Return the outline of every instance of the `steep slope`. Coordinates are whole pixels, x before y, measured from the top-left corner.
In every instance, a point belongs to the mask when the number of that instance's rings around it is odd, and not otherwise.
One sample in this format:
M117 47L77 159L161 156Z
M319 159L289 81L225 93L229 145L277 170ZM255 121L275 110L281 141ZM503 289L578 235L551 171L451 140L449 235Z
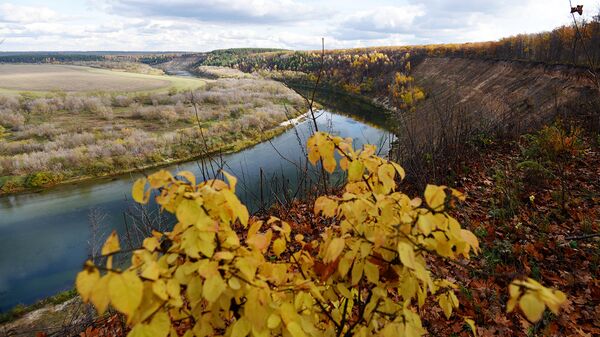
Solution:
M599 95L584 69L564 66L547 66L537 63L510 61L496 61L460 58L436 58L428 57L413 68L412 74L419 85L425 88L429 98L417 108L419 114L431 114L441 109L460 110L481 120L494 121L502 119L510 124L506 127L528 127L546 121L557 113L569 113L582 108L584 99ZM520 117L511 121L511 117Z

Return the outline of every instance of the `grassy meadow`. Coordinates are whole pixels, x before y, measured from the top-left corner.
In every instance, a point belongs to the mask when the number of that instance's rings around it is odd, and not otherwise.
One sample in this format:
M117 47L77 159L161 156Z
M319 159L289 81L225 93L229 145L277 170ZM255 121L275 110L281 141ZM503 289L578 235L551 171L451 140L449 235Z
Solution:
M6 194L86 178L115 174L135 169L190 159L209 152L238 150L272 136L284 129L283 122L299 114L304 109L301 97L281 84L255 75L227 73L224 78L218 69L211 71L212 79L203 79L141 74L82 67L55 65L0 65L0 140L0 193Z

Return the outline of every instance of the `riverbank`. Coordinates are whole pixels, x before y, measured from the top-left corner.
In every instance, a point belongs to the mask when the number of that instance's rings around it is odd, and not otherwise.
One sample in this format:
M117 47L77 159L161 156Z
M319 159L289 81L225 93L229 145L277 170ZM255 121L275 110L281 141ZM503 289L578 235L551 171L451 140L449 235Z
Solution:
M214 149L208 152L202 151L186 157L162 161L156 163L128 169L121 170L109 173L96 175L86 175L64 180L38 187L17 186L9 191L3 191L3 185L0 185L0 197L26 193L38 193L56 187L68 185L74 185L86 183L92 183L109 179L128 174L141 173L151 170L156 170L165 167L188 162L192 162L204 158L209 158L214 156L235 153L269 140L283 133L308 116L308 112L299 116L280 123L278 127L261 133L262 138L248 139L243 139L236 141L218 149ZM20 178L25 180L25 176ZM0 176L0 183L2 179Z

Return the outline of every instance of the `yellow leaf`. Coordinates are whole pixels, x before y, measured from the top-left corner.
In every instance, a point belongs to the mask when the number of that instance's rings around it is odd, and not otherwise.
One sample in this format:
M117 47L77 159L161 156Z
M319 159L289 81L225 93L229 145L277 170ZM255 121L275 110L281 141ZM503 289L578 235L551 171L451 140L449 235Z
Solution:
M368 281L372 283L377 284L379 283L379 270L378 266L368 261L365 264L364 269L364 273L367 278Z
M280 324L281 322L281 318L279 315L275 314L271 314L268 318L267 323L267 327L272 330L277 328Z
M207 278L204 283L202 292L205 299L210 303L215 302L227 287L225 283L221 277L217 275Z
M122 273L113 275L110 280L108 286L110 299L113 306L119 311L125 314L130 318L134 313L141 302L143 294L143 283L133 271L126 271Z
M352 285L355 285L359 283L361 278L362 278L364 267L364 263L360 261L356 260L355 259L352 269L351 273Z
M165 282L162 280L156 280L158 281L152 283L152 289L153 293L161 299L166 301L168 298L167 290Z
M444 313L447 319L449 319L452 313L452 304L449 298L448 298L447 294L443 294L438 297L438 302Z
M353 182L362 180L363 176L364 168L364 164L359 160L354 160L349 164L348 171L348 181Z
M92 303L95 307L99 315L101 315L105 312L108 307L110 301L109 292L109 282L113 275L109 273L99 279L94 285L89 298Z
M553 290L545 288L542 292L541 295L544 302L548 307L554 314L558 314L560 307L566 300L566 295L562 292L557 290Z
M326 217L331 217L335 216L338 204L337 201L334 200L326 196L322 196L316 199L314 206L314 212L317 216L318 215L322 212Z
M243 337L247 336L250 332L251 328L251 324L250 323L245 317L241 317L233 324L232 331L230 337Z
M327 263L335 261L342 252L345 246L345 240L341 238L334 238L330 243L327 249L324 259L323 258L324 263Z
M405 242L401 241L398 245L397 249L400 257L400 259L403 265L414 270L416 268L416 264L414 252L413 247L409 244Z
M512 312L518 302L519 297L521 293L520 287L516 285L510 283L509 288L509 296L510 294L509 300L507 304L507 312Z
M76 287L84 302L87 302L89 299L92 291L95 285L98 281L100 279L100 275L99 271L95 268L91 267L87 267L87 268L80 272L78 274L76 278Z
M191 185L194 186L196 185L196 180L195 176L192 172L188 171L181 171L177 173L177 175L183 177L190 182Z
M135 201L142 204L146 204L148 201L150 193L150 191L146 192L145 191L145 187L147 180L146 178L141 178L136 180L132 187L132 196L134 200Z
M434 210L439 211L443 209L446 197L445 186L437 186L427 184L424 194L425 200L429 207Z
M535 322L539 321L542 317L543 312L545 308L544 303L538 299L535 295L528 291L525 295L523 295L519 301L519 305L521 309L527 318L531 322Z
M159 269L158 265L156 261L152 261L148 263L147 264L144 270L141 275L143 278L155 281L159 278Z
M463 240L469 244L469 245L473 250L476 254L480 251L479 244L477 237L470 231L463 229L461 229L461 235ZM468 249L467 252L468 254Z
M194 200L187 199L183 199L177 208L176 214L178 221L185 225L195 224L198 220L203 214L205 212L201 208L199 204Z
M476 337L477 335L477 329L475 323L472 319L468 318L464 318L464 320L470 328L473 333L474 336Z
M151 327L145 324L136 324L132 329L127 335L127 337L154 337L154 335Z
M171 323L169 316L165 312L159 311L154 316L151 321L149 325L150 331L152 332L152 336L157 337L167 337L170 331Z
M300 323L293 321L295 322L290 322L286 327L286 328L291 335L293 337L305 337L306 335L299 324Z
M157 238L155 237L149 237L143 240L143 247L147 250L151 252L152 252L159 247L160 247L160 244Z
M387 191L393 190L396 186L394 178L396 172L393 166L389 164L384 164L380 166L379 166L377 174L384 187Z
M235 193L235 190L237 182L237 178L223 170L222 172L223 174L227 179L229 183L230 189L231 191Z
M275 240L272 247L273 251L274 254L279 257L285 250L286 248L286 242L283 238L279 238Z
M120 251L120 246L118 237L117 233L113 229L113 231L107 239L102 248L101 253L103 255L109 255L117 252Z
M170 172L169 172L165 170L161 170L153 174L148 177L148 181L151 187L155 189L157 189L163 187L168 184L172 179L173 181L173 177Z

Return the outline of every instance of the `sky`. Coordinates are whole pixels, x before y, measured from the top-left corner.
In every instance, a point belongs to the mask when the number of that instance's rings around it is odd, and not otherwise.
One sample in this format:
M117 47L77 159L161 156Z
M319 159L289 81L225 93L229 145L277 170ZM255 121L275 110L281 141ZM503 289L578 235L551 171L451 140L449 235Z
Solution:
M218 49L240 47L265 47L295 49L318 49L324 36L327 49L355 47L486 41L522 33L530 33L550 30L571 21L568 0L374 0L96 0L0 0L0 41L0 51L98 51L102 50L139 51L207 51ZM574 3L582 4L589 16L600 7L600 0L575 0Z

